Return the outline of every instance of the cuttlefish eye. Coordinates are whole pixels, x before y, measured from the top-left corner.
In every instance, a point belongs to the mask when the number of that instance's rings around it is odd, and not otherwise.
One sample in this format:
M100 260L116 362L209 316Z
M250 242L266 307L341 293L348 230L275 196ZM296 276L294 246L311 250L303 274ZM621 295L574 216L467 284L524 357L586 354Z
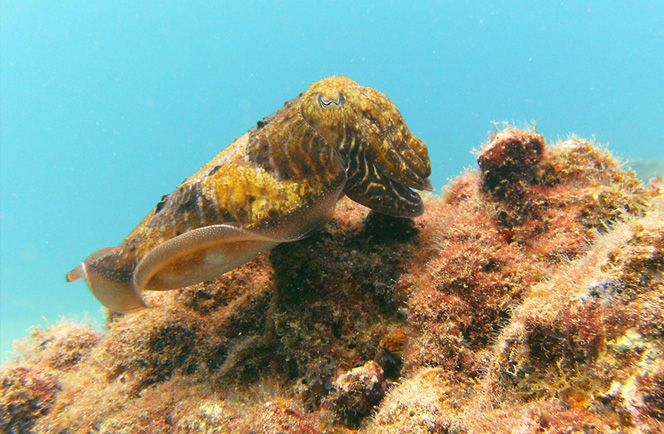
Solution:
M339 93L336 98L332 97L327 97L322 94L318 94L317 100L318 104L321 108L329 108L338 107L346 103L346 99L343 94Z

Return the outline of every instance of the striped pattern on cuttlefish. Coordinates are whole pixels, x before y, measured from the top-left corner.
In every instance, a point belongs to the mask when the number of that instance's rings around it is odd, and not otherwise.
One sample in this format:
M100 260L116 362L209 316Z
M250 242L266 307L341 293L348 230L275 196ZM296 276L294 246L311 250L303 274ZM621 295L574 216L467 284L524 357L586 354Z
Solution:
M383 94L371 88L361 86L347 77L334 76L316 82L303 94L288 102L277 112L261 121L159 202L151 213L118 246L98 250L66 275L67 282L83 278L97 299L110 310L127 313L147 307L141 296L142 290L166 290L184 287L216 277L252 259L280 243L297 240L325 224L332 216L336 203L343 195L380 213L402 217L414 217L423 213L424 207L420 196L412 190L432 190L428 153L425 144L411 133L395 105Z

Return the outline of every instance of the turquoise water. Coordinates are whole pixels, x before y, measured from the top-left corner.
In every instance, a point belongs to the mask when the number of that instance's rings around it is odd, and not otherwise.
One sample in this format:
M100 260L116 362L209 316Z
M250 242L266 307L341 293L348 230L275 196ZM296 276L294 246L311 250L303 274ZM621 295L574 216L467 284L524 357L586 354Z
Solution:
M437 188L475 162L470 151L483 143L496 120L525 125L536 119L538 129L551 140L572 133L595 138L624 158L664 158L664 1L607 2L603 1L543 1L295 2L135 2L44 1L6 0L1 4L0 93L1 184L0 355L6 355L13 339L26 335L32 325L50 325L62 317L101 319L101 308L82 282L66 284L63 275L95 249L119 243L161 198L259 120L321 78L340 73L383 92L397 104L412 130L428 144L434 172L432 179Z

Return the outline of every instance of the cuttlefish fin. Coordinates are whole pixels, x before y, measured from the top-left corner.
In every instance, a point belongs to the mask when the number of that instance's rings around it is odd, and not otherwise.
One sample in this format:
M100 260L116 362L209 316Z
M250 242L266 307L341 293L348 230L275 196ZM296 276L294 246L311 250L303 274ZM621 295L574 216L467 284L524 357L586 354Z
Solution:
M106 247L98 250L90 255L84 262L80 263L66 275L66 282L72 282L78 280L85 277L85 271L84 266L85 262L93 262L107 255L117 247Z
M85 261L80 263L66 275L66 281L71 282L83 278L93 294L101 303L109 309L114 311L126 313L143 309L147 306L139 294L135 289L130 275L122 276L120 272L111 273L104 267L100 265L104 258L112 254L116 247L107 247L99 250L90 255Z
M253 259L281 243L299 240L326 223L331 217L344 184L340 182L334 187L317 197L305 206L285 217L269 229L246 229L230 224L217 224L191 230L158 245L142 258L133 272L133 284L137 292L144 290L165 290L181 288L215 278Z
M256 231L251 231L227 224L219 224L192 230L162 243L150 251L139 263L133 272L133 285L137 292L144 290L166 290L184 287L214 278L247 262L280 243L286 241L290 241L294 239L277 239Z

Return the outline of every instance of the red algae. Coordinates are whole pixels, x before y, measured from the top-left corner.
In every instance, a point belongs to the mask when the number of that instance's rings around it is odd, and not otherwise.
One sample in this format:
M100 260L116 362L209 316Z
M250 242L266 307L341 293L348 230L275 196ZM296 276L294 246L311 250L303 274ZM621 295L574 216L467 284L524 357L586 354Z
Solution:
M0 369L0 432L228 433L235 432L292 433L513 433L655 433L664 431L664 206L659 185L646 188L608 152L583 139L572 138L550 146L535 132L509 128L493 134L478 155L479 170L462 174L445 188L442 196L425 196L426 212L414 220L378 215L346 199L339 202L334 221L307 239L278 246L271 253L213 280L178 291L147 295L155 307L132 315L109 315L108 330L101 335L84 326L68 323L37 331L22 346L23 355Z

